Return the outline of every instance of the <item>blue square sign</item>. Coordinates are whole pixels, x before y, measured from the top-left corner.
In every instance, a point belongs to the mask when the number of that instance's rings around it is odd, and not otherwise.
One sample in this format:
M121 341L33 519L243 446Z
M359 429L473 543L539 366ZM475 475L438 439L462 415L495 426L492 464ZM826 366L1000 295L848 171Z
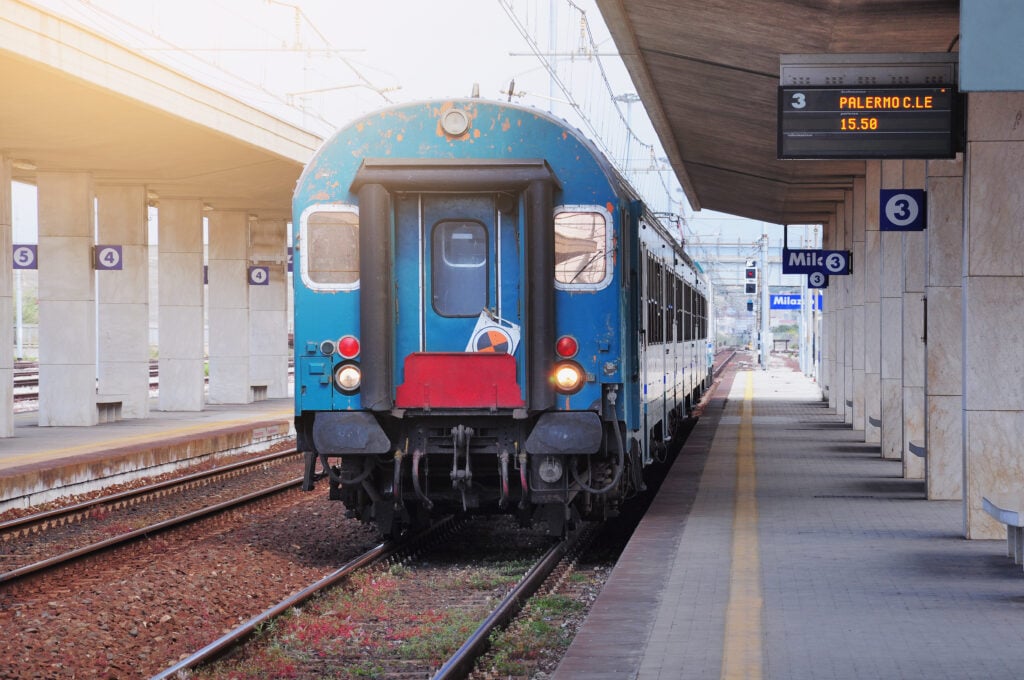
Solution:
M926 228L926 196L924 190L914 189L881 189L880 194L880 204L879 227L881 231L919 231Z

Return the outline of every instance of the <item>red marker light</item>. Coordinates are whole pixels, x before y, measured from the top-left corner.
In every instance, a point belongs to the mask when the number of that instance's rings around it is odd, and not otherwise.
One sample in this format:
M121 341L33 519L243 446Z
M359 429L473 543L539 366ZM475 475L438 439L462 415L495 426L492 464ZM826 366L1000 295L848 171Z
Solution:
M341 338L338 343L338 353L344 358L349 359L354 358L359 355L360 349L360 345L359 341L355 336L348 335Z
M561 357L566 358L570 358L576 355L578 351L578 343L572 336L563 336L556 341L556 353Z

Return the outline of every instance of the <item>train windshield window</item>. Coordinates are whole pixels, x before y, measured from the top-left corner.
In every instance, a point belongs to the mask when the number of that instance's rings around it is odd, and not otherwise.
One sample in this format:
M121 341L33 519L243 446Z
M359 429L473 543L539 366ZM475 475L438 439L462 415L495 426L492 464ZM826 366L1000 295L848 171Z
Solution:
M304 219L302 239L303 276L313 288L337 289L354 288L359 279L359 216L354 210L320 209L309 213Z
M555 280L559 287L599 288L606 284L609 277L608 252L609 232L609 216L605 211L594 208L557 211L554 218L555 240Z
M433 286L433 300L436 311L443 316L476 316L487 306L488 270L488 245L486 228L480 223L468 221L442 221L436 225L433 234L432 258Z

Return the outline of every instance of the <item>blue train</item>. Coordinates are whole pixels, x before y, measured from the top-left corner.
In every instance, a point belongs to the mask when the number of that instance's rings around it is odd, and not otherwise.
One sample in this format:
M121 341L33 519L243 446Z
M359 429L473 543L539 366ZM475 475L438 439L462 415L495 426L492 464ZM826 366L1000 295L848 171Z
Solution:
M666 443L709 384L707 278L590 141L560 120L534 109L473 98L401 105L368 115L347 126L322 146L303 172L294 195L295 422L299 449L305 453L305 488L326 477L331 499L343 501L350 515L375 523L387 534L396 534L438 512L508 512L560 534L581 518L606 518L643 485L643 467L662 458Z

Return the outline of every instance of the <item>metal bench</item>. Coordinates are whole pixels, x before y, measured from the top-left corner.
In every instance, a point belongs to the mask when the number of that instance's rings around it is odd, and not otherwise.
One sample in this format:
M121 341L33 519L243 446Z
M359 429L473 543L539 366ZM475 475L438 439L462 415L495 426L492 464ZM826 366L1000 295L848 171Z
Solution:
M1012 557L1015 564L1020 565L1024 560L1024 513L1021 508L1024 504L1021 498L994 496L983 496L983 509L991 516L1007 526L1007 548L1008 556Z

